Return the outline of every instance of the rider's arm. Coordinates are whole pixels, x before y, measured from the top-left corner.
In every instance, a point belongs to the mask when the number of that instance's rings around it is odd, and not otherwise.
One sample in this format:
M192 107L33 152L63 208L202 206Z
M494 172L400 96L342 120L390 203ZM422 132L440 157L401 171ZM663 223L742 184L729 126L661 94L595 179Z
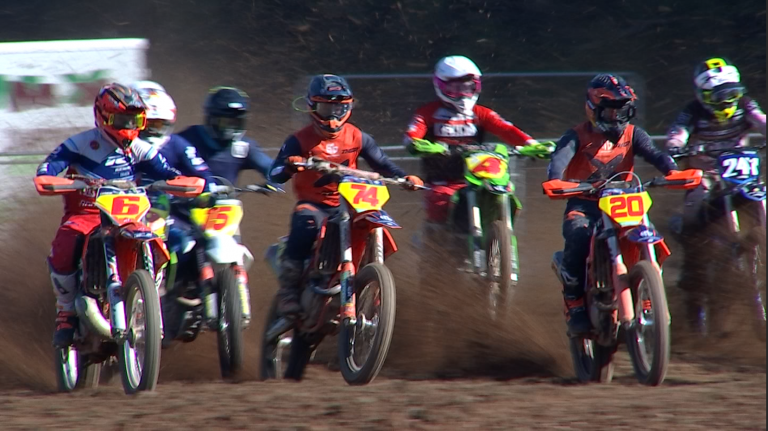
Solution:
M515 146L520 146L537 143L532 137L501 117L498 113L484 106L476 106L474 111L477 116L478 125L499 138L508 145Z
M694 115L694 107L692 102L681 112L679 114L669 129L667 135L666 148L681 148L686 145L695 125Z
M156 178L163 179L172 179L181 175L179 171L170 166L164 156L161 155L157 149L147 142L137 139L131 146L131 150L136 158L137 167L145 171Z
M269 172L273 161L261 148L259 144L252 140L246 140L249 144L249 150L245 166L246 168L255 170L262 174L265 178L269 178Z
M58 146L54 151L50 153L42 163L38 166L36 176L55 176L57 175L69 167L79 156L74 143L71 139L69 139Z
M204 159L198 155L195 147L185 139L178 135L172 135L170 140L163 148L160 152L162 154L166 148L178 155L176 158L178 165L173 167L181 172L182 175L203 178L208 186L216 183L210 170Z
M651 138L646 131L639 127L635 126L632 138L633 153L642 157L647 162L653 166L665 175L669 174L671 170L677 170L678 168L672 157L658 149L654 144Z
M363 132L362 135L362 147L360 155L368 164L373 170L383 175L393 177L399 177L403 178L408 175L391 160L387 157L371 136Z
M766 135L766 114L762 110L757 102L753 99L745 97L745 111L746 117L753 129L754 129L765 137Z
M578 136L575 130L570 129L557 141L556 148L552 154L550 162L548 166L548 180L558 179L562 180L565 171L572 159L578 151L580 146Z
M292 177L293 173L289 172L289 169L286 169L286 164L289 157L296 156L302 156L301 145L298 139L293 134L286 139L277 156L270 166L267 179L271 182L279 184L282 184L286 182Z

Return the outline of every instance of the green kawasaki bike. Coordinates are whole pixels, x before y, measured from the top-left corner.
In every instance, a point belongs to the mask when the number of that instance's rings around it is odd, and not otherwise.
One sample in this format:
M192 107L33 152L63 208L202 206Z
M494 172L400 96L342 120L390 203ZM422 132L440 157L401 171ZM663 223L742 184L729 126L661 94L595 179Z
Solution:
M467 254L463 263L463 270L479 276L487 299L488 310L493 320L506 315L519 279L519 265L517 239L514 232L514 220L523 206L515 194L515 187L510 178L509 167L509 156L539 158L549 158L554 146L553 142L516 149L502 144L477 144L452 146L421 140L415 140L410 152L419 156L430 156L458 154L463 158L466 187L453 196L449 218L459 227L464 223L468 229L467 242ZM445 239L445 227L441 226L435 238ZM466 218L455 210L466 207ZM460 200L464 200L465 205L458 205Z

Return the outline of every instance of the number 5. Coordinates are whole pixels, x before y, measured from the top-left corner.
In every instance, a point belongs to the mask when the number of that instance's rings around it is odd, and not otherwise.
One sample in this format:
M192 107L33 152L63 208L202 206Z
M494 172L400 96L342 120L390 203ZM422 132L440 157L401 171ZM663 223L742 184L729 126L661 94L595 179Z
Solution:
M213 230L217 231L222 229L228 224L229 218L227 213L232 208L227 206L225 207L221 207L211 208L208 213L207 221L205 227L206 230Z

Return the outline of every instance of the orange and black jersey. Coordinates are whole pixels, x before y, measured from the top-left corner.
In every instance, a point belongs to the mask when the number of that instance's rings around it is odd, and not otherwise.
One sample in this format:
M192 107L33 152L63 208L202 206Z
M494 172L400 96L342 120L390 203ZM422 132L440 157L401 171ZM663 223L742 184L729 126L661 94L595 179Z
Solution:
M632 171L634 167L634 156L638 155L666 175L672 170L676 170L677 166L670 156L662 152L655 146L647 132L639 127L629 124L617 142L612 142L599 132L594 130L590 122L585 122L566 132L560 139L552 156L548 169L548 179L574 180L578 181L607 179L614 174L624 171Z
M286 183L292 176L284 170L288 157L295 156L300 156L305 158L316 157L357 169L357 157L362 157L374 171L389 177L405 177L406 173L389 159L378 146L372 137L351 124L346 123L337 137L332 139L319 136L312 125L307 126L289 137L284 143L270 169L269 175L270 181L278 183ZM313 184L323 175L313 171L304 171L294 174L293 185L298 200L325 204L331 206L339 206L339 195L337 189L337 184L329 184L318 188Z

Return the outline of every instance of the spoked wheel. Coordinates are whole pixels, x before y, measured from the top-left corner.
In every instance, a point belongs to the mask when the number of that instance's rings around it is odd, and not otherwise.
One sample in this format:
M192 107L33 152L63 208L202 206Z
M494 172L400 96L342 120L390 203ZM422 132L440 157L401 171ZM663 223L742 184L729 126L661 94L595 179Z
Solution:
M340 366L343 377L348 384L357 385L367 384L375 378L384 364L392 338L395 320L395 283L391 271L381 263L371 263L362 268L355 278L356 305L357 323L353 326L341 324L338 339Z
M161 333L161 317L155 281L147 270L136 270L127 279L124 285L127 330L126 339L118 350L118 362L125 392L131 394L140 391L149 391L154 390L156 386L160 367Z
M604 346L600 345L594 340L584 337L572 337L570 340L570 348L574 370L580 382L591 382L610 383L612 379L614 370L613 356L616 350L616 346Z
M756 337L762 342L766 342L766 284L765 261L764 249L760 245L756 245L747 253L745 253L746 270L750 277L750 288L748 288L753 325Z
M488 292L488 309L492 319L503 318L508 312L514 292L514 288L517 283L517 274L513 274L513 263L516 259L512 242L511 233L503 221L498 220L494 222L488 236L486 249Z
M639 261L631 270L629 276L629 284L632 294L635 313L635 319L626 332L626 342L637 379L640 383L655 386L663 382L668 368L670 352L670 322L667 301L664 286L660 273L650 261Z
M55 353L57 385L59 392L71 392L78 389L89 389L98 387L101 368L101 364L91 364L85 365L85 359L78 352L74 346L70 346L66 348L56 348Z
M292 340L291 331L285 333L275 339L269 340L265 338L271 326L276 322L279 317L277 309L277 297L275 297L269 310L264 329L264 336L262 342L262 353L260 367L260 380L275 379L281 379L286 368L286 359L290 360L290 356L286 357L286 348L292 349Z
M224 379L237 378L242 370L243 341L242 328L242 316L240 292L235 272L232 267L227 267L218 274L217 279L219 307L218 317L219 321L217 340L221 374Z

